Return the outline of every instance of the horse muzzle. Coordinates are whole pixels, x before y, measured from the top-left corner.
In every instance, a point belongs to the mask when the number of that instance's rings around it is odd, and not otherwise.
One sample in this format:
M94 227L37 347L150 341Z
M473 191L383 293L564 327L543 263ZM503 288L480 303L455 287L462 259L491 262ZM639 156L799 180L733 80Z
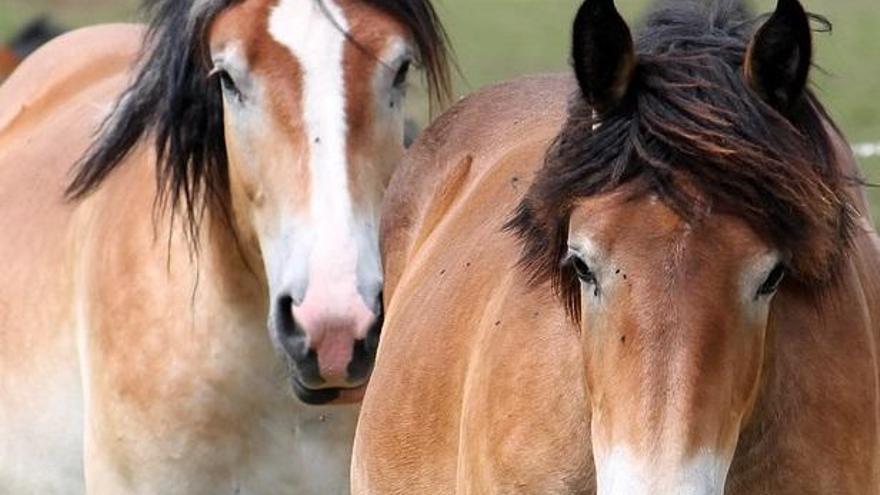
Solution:
M296 306L291 296L280 296L276 303L272 317L272 325L275 339L289 365L294 393L303 401L309 404L325 404L333 402L357 402L361 397L372 370L383 319L380 303L377 310L370 310L359 300L340 306L346 311L328 312L320 305L310 304L308 298L302 305Z

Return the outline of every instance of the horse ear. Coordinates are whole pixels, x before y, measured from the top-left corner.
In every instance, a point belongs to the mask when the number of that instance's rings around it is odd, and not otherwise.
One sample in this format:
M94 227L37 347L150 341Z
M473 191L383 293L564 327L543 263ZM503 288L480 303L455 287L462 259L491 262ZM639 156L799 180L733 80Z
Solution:
M580 8L575 19L573 30L572 58L575 72L581 90L588 103L600 113L606 112L618 104L626 94L636 65L636 60L631 33L626 23L615 7L613 0L586 0Z
M766 102L781 112L787 112L804 93L812 60L812 38L808 15L798 0L778 0L776 11L756 33L747 51L744 67L746 81Z

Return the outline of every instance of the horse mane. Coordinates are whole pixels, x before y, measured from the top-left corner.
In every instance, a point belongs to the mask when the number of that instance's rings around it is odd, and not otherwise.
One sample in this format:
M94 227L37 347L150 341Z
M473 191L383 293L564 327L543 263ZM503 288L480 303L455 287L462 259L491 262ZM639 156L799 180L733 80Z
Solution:
M144 9L150 20L136 74L101 127L90 147L74 168L74 174L66 192L68 199L79 200L96 190L113 170L117 168L142 139L150 138L157 157L156 173L157 193L155 204L158 212L169 206L172 211L182 210L188 225L187 233L195 244L200 221L206 207L219 208L228 221L228 164L223 125L222 99L219 83L209 77L210 65L208 30L219 13L243 0L145 0ZM429 0L362 0L393 16L412 33L433 101L443 103L451 88L447 59L448 38Z
M599 121L579 91L570 102L568 119L547 152L544 165L506 228L517 235L523 247L520 262L533 284L551 282L574 317L579 311L579 287L572 269L560 266L566 253L570 214L578 201L632 183L635 196L654 194L688 222L697 222L714 212L737 216L785 255L792 277L804 283L822 283L832 278L834 267L850 243L854 221L846 186L853 183L836 161L832 133L839 133L812 92L808 91L785 116L764 102L748 85L743 76L743 65L751 37L757 27L754 16L737 0L719 0L714 2L678 1L662 3L651 15L635 40L638 66L623 102ZM822 17L812 15L813 19L830 26Z

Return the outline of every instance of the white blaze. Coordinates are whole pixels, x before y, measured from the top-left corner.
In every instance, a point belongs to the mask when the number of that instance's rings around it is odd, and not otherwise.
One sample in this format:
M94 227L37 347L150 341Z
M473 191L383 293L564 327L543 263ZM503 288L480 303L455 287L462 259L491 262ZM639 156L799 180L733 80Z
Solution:
M278 42L289 49L297 60L302 71L302 117L308 142L309 166L311 183L308 225L297 225L295 234L283 244L297 244L277 247L288 255L268 256L267 263L281 263L286 266L268 266L269 271L284 271L285 281L298 308L296 316L304 326L322 318L333 317L369 321L371 316L358 287L370 284L380 287L381 277L376 237L375 227L366 228L353 212L349 188L347 145L346 91L343 58L348 23L341 8L332 0L281 0L269 16L269 33ZM299 257L305 254L307 260L290 258L295 253ZM370 267L368 273L363 273L365 266Z

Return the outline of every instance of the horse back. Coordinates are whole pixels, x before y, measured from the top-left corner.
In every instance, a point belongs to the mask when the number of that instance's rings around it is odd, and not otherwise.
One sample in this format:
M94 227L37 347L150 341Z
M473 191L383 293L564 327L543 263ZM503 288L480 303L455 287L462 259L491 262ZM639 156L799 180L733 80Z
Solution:
M95 91L88 91L106 79L121 76L125 79L140 50L144 34L143 26L131 24L110 24L79 29L57 37L38 49L21 63L13 74L0 87L0 99L4 104L0 111L0 128L5 134L13 123L21 125L29 121L24 117L34 117L51 112L65 105L73 104L90 92L94 100ZM100 100L112 102L120 89L121 84L116 93L107 95Z

